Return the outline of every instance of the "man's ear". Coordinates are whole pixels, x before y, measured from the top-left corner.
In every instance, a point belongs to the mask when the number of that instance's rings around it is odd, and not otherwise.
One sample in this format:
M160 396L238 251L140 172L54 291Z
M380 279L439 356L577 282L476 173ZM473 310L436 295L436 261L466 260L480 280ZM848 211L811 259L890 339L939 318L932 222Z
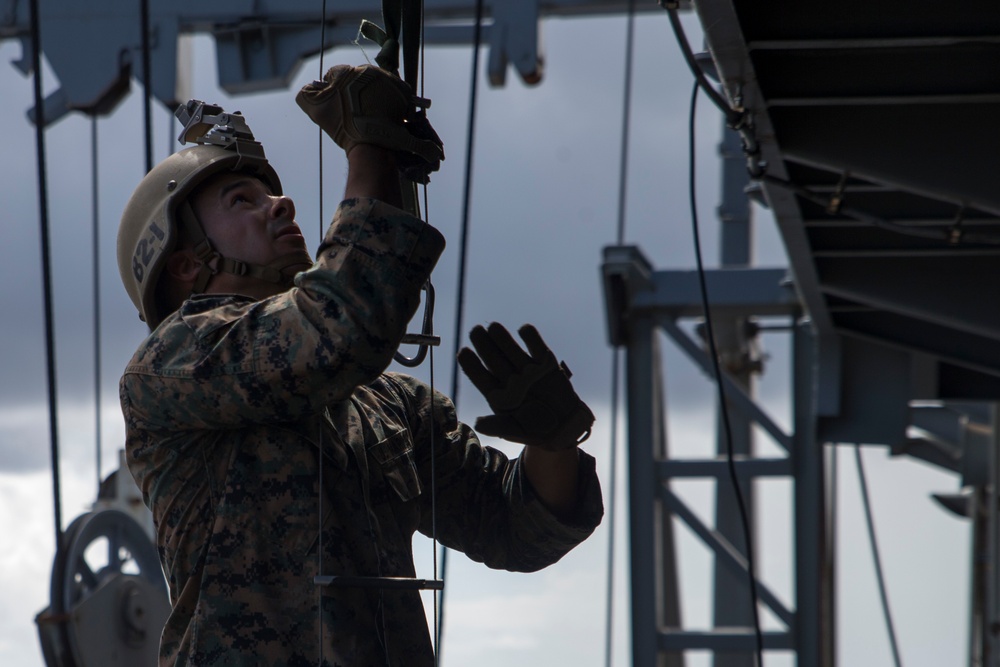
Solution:
M202 264L196 257L192 249L184 248L173 252L167 259L164 270L173 279L183 284L188 283L193 284L197 276Z

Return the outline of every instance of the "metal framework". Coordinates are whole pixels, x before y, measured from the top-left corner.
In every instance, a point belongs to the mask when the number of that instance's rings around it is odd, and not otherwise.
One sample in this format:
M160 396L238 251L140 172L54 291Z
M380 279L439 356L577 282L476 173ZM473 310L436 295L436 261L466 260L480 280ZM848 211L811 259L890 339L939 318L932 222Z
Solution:
M381 0L340 0L328 3L324 42L321 46L322 4L316 0L219 0L210 4L195 0L149 0L150 71L149 93L171 110L189 98L190 56L183 35L208 34L215 38L219 85L231 95L286 88L305 59L325 50L357 41L362 18L381 23ZM137 1L103 0L82 4L73 0L53 0L40 4L43 51L61 85L44 100L44 118L49 125L72 111L103 115L111 112L128 92L132 76L145 85L141 66L143 25ZM482 42L489 47L488 73L492 85L503 86L509 64L530 84L542 80L544 57L540 43L541 17L622 14L627 10L628 0L485 0ZM476 0L424 0L425 43L440 45L472 43ZM0 39L20 39L24 55L13 64L26 74L30 72L29 0L0 0ZM655 3L646 3L637 12L659 11Z
M1000 278L998 200L994 179L1000 159L990 118L1000 109L994 78L1000 23L991 3L975 1L944 15L927 2L876 1L831 4L785 0L763 4L745 0L701 0L695 3L711 62L727 101L743 109L767 172L751 188L771 207L789 255L791 297L772 294L782 278L763 269L720 269L707 275L712 316L730 323L769 315L781 303L792 322L794 428L783 435L753 401L752 382L741 369L722 379L730 408L756 423L789 453L787 460L761 461L740 441L736 463L742 480L782 474L794 485L795 610L783 609L764 585L759 597L787 627L764 636L765 648L793 650L801 667L834 666L833 542L827 534L822 452L826 443L877 444L962 474L960 492L936 496L946 508L973 521L969 665L1000 666L1000 621L998 469L996 404L1000 399L1000 322L995 308L983 305L983 285ZM709 374L700 344L685 335L678 321L703 316L691 277L684 272L654 271L635 248L607 248L604 270L610 342L627 348L633 568L633 644L635 665L679 665L687 649L712 650L716 666L750 665L753 642L745 614L720 609L721 563L745 580L744 548L733 531L733 507L725 494L721 461L672 461L666 446L658 332L664 332ZM697 634L683 629L677 602L673 519L687 523L717 555L715 629ZM691 475L720 478L716 526L708 527L669 490L669 480ZM745 592L737 584L735 599L746 610ZM719 356L741 351L738 339Z
M700 317L698 286L691 271L653 271L638 249L627 245L606 248L603 267L613 343L627 349L628 424L633 640L633 664L638 667L684 665L682 654L689 650L712 650L720 660L746 661L756 645L744 586L748 576L745 545L708 524L670 488L670 480L685 478L715 479L721 496L730 496L727 462L722 456L704 460L671 459L667 446L660 341L665 334L706 374L713 374L712 363L700 344L678 324L685 318ZM784 630L764 632L764 648L797 652L801 665L832 665L832 566L826 520L823 451L816 438L816 344L810 323L802 319L800 307L783 269L718 269L706 274L714 316L759 316L788 318L795 360L794 431L786 434L755 401L741 381L727 374L722 380L729 408L736 417L760 426L788 456L764 459L743 452L734 463L745 494L750 492L752 480L780 477L793 481L796 570L796 607L790 610L764 582L757 580L759 598L785 626ZM716 629L694 632L683 627L678 591L673 519L681 520L716 555L716 593L725 598L725 605L716 604ZM732 527L739 518L726 506L720 506L715 524ZM738 587L720 590L724 570Z

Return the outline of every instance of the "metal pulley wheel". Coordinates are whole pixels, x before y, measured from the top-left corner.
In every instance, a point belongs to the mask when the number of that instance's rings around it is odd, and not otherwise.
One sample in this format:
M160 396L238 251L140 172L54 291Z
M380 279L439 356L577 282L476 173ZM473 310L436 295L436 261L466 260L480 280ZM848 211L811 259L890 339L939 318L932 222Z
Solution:
M75 519L63 535L62 548L57 550L51 575L50 606L36 618L45 659L48 667L153 667L156 663L160 633L171 608L155 547L139 524L125 513L110 508L85 514Z

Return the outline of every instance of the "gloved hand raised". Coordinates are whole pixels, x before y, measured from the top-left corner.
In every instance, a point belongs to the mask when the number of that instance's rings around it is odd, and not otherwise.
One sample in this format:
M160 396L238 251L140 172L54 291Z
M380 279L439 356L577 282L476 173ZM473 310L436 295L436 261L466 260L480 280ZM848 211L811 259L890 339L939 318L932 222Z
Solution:
M560 364L532 325L525 324L517 331L529 349L527 354L502 325L493 322L488 329L478 325L470 333L470 340L475 349L463 348L457 357L461 368L485 397L494 414L477 418L474 428L481 433L552 451L559 451L575 447L589 437L594 415L576 393L569 380L571 374L564 364Z
M357 144L364 143L380 146L397 152L408 167L413 163L419 164L425 172L437 171L444 156L441 140L427 122L425 114L417 111L414 97L409 85L396 76L382 69L369 65L359 66L337 65L329 69L322 80L305 85L296 96L296 104L347 153Z

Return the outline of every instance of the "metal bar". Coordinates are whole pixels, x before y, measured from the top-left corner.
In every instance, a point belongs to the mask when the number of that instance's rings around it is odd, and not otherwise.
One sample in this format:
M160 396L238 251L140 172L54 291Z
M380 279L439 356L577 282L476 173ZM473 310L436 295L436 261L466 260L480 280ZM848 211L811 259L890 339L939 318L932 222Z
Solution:
M731 268L705 271L706 286L713 312L723 312L742 315L792 315L800 310L800 305L786 269L735 269ZM698 272L694 270L656 271L652 276L653 284L651 289L636 293L632 306L636 310L655 309L661 311L669 311L678 317L702 315L700 288Z
M660 486L659 493L664 503L675 515L686 523L713 551L722 563L731 570L744 577L748 576L747 562L745 556L726 539L716 531L708 528L684 502L666 486ZM757 584L759 597L775 614L783 622L790 628L795 626L796 614L788 609L767 586L758 580Z
M926 258L930 257L941 258L970 257L995 257L1000 256L1000 248L971 248L954 247L950 248L919 248L890 250L880 249L828 250L814 252L813 256L817 259L849 259L853 258L870 259L897 258Z
M401 340L401 344L413 344L433 346L439 346L441 342L441 338L437 335L433 335L414 333L408 333L403 336Z
M721 459L723 473L715 485L715 530L745 557L756 542L746 539L740 505L742 499L749 527L755 525L755 486L751 483L739 484L743 494L741 500L728 474L729 466L724 457L732 456L738 479L747 466L736 465L735 458L752 456L754 449L753 421L742 411L729 409L728 404L716 402L716 452ZM720 230L720 268L726 272L752 266L754 258L752 238L754 229L750 200L745 191L750 184L741 135L724 126L719 151L722 157L721 200L717 210ZM751 313L718 311L716 300L709 294L713 316L712 329L719 357L735 360L730 370L731 378L752 398L755 390L755 364L759 363L753 343L756 334L749 326ZM713 624L714 628L751 627L755 625L755 608L747 571L739 572L726 566L716 557L713 569ZM733 652L716 650L712 667L754 667L756 649L749 649ZM764 286L768 292L778 291L779 296L798 306L793 292L781 286L789 284L787 276L775 276ZM752 269L755 275L760 275L760 269Z
M756 647L756 640L754 631L728 628L722 631L663 631L659 634L658 643L661 650L679 651L683 650L740 651L754 651ZM792 650L795 643L790 632L766 631L762 633L765 649L774 650Z
M443 590L444 586L443 580L435 579L422 579L399 577L383 577L353 576L322 575L314 577L314 583L321 586L338 587L375 588L389 590Z
M674 459L656 462L657 475L662 479L673 478L687 478L708 477L723 478L728 476L728 461L722 457L715 459L706 459L686 460ZM788 458L753 458L737 456L734 460L737 476L741 479L761 477L784 477L791 476L792 470L792 461Z
M996 630L1000 621L1000 574L995 565L1000 557L1000 495L1000 449L1000 404L994 404L991 409L993 441L990 457L990 484L985 488L986 511L986 534L987 538L984 574L985 604L985 622L986 632L984 638L984 667L997 667L1000 663L1000 634Z
M966 45L1000 44L1000 37L988 35L977 35L973 36L950 36L899 38L860 38L801 40L755 40L748 42L747 47L752 50L818 50L845 49L852 50L867 49L924 48Z
M727 399L733 402L734 406L743 411L761 427L764 431L768 433L777 444L787 451L791 450L792 438L779 427L756 403L746 392L725 373L723 373L723 386ZM703 371L710 377L714 377L714 372L707 354L693 342L687 334L683 332L672 318L664 316L658 319L658 323Z
M797 107L838 106L894 106L974 104L995 104L1000 102L1000 94L988 93L979 94L901 95L861 96L827 96L805 97L777 97L768 99L766 104L770 108L782 107L787 108Z
M631 597L633 667L656 667L657 588L651 582L657 581L654 524L655 481L652 474L653 412L657 410L658 398L654 394L652 373L659 372L654 364L654 332L648 317L632 323L626 357L628 420L628 446Z
M844 217L839 218L825 217L823 218L808 218L803 220L803 224L810 229L837 228L858 229L869 225L856 219ZM954 216L947 218L910 218L894 221L899 225L909 227L939 227L951 225L955 220ZM1000 224L1000 220L996 217L985 217L983 218L964 218L962 222L963 228L980 227L995 227ZM886 191L905 195L912 194L903 190L893 188ZM810 190L817 192L821 191L823 187L810 186Z
M795 475L794 493L795 577L797 620L794 629L799 667L834 667L833 586L833 557L828 551L826 520L824 467L822 447L816 436L816 379L814 374L817 352L816 341L808 324L803 322L793 332L793 351L794 449L792 453Z
M656 456L665 457L666 444L662 414L663 394L659 377L661 368L656 330L651 317L638 315L630 321L626 360L628 432L629 508L632 638L633 667L683 667L685 657L678 653L661 658L658 654L657 629L661 627L681 627L677 568L672 523L664 511L656 491L657 483L653 466Z

